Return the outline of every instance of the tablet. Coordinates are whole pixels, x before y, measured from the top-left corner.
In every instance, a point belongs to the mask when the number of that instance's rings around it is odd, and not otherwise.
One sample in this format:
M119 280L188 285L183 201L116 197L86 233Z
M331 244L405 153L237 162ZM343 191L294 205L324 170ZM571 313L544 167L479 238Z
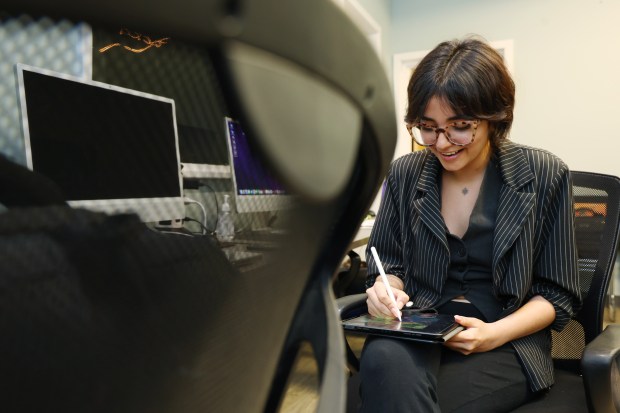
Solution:
M408 310L402 310L402 322L397 319L387 318L379 318L366 314L353 318L341 321L345 330L377 335L435 343L442 343L448 340L456 334L464 329L462 326L455 322L453 315L444 314L440 314L432 310Z

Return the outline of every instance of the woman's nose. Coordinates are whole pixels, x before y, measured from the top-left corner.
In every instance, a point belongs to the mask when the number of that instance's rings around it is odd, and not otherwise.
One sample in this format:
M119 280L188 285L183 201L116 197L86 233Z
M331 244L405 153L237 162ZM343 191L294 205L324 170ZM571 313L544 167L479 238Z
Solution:
M445 148L450 146L453 144L447 139L446 132L441 130L438 134L437 139L435 145L436 148Z

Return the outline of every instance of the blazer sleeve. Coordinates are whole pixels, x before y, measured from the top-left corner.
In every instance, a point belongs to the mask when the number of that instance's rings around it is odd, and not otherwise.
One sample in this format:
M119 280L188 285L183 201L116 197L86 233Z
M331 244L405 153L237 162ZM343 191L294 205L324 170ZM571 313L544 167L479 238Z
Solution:
M370 249L373 245L375 247L384 269L387 274L395 275L404 281L405 273L403 265L401 234L401 212L399 206L399 187L398 170L393 163L386 178L380 206L370 237L366 252L367 266L368 264L366 287L369 288L373 285L379 272L378 268L372 255Z
M571 179L569 171L565 164L558 160L555 168L549 168L555 173L546 189L544 202L545 208L542 221L544 238L540 254L534 265L533 282L531 289L532 295L540 295L546 299L554 306L557 315L551 326L555 331L561 331L571 318L581 307L582 301L579 278L576 242L574 228L574 212Z

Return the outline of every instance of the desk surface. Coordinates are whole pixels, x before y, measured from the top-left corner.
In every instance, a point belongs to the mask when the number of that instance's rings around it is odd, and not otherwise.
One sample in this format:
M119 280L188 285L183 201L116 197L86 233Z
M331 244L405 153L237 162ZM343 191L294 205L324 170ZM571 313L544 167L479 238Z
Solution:
M349 249L356 249L362 247L368 243L369 239L375 220L373 219L369 219L363 221L354 238L349 247Z
M358 248L363 246L367 244L369 240L369 236L368 236L361 238L357 238L350 244L349 248L350 250Z
M228 259L234 266L238 268L247 266L253 264L257 264L261 262L263 258L263 254L256 252L248 251L245 245L233 244L231 244L222 248L222 250Z

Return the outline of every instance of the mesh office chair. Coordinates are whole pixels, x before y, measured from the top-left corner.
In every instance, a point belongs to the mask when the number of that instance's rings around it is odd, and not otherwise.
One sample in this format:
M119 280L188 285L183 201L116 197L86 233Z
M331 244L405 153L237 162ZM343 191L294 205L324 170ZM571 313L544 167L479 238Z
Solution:
M261 253L261 262L238 269L217 247L198 237L154 233L136 221L77 212L60 207L12 210L0 215L0 238L5 252L26 265L0 277L0 296L11 295L11 311L0 311L0 346L14 357L9 366L0 359L0 411L255 412L277 410L301 342L311 343L319 369L320 396L318 411L331 413L344 410L346 375L342 369L344 345L329 283L378 189L393 154L396 138L396 124L391 91L383 66L362 33L330 0L175 0L86 2L79 0L5 0L0 7L4 43L28 64L67 72L91 63L93 80L175 99L179 132L200 131L195 150L212 159L211 164L228 164L223 116L239 119L251 145L265 166L295 198L295 205L277 216L278 231L268 233L277 248ZM194 194L206 203L232 191L230 180L208 179L206 190ZM237 216L237 230L250 230L271 220L260 214ZM17 92L4 87L2 101L14 98ZM127 114L135 122L149 123L148 115L138 120L130 107ZM122 168L125 152L119 147L117 165ZM86 44L75 44L76 37L88 36ZM42 364L32 362L31 349Z
M575 217L581 284L584 300L583 308L561 333L552 332L552 353L555 364L555 384L547 394L519 408L514 412L572 412L611 413L620 410L620 325L610 325L603 332L603 321L606 297L615 260L620 230L620 179L613 176L584 172L572 172ZM366 311L364 294L342 298L338 300L341 317L348 318ZM351 372L359 371L359 363L349 346L347 356ZM349 411L354 411L357 401L351 399L348 405ZM349 398L359 397L355 388L349 391ZM350 383L355 387L355 379Z

